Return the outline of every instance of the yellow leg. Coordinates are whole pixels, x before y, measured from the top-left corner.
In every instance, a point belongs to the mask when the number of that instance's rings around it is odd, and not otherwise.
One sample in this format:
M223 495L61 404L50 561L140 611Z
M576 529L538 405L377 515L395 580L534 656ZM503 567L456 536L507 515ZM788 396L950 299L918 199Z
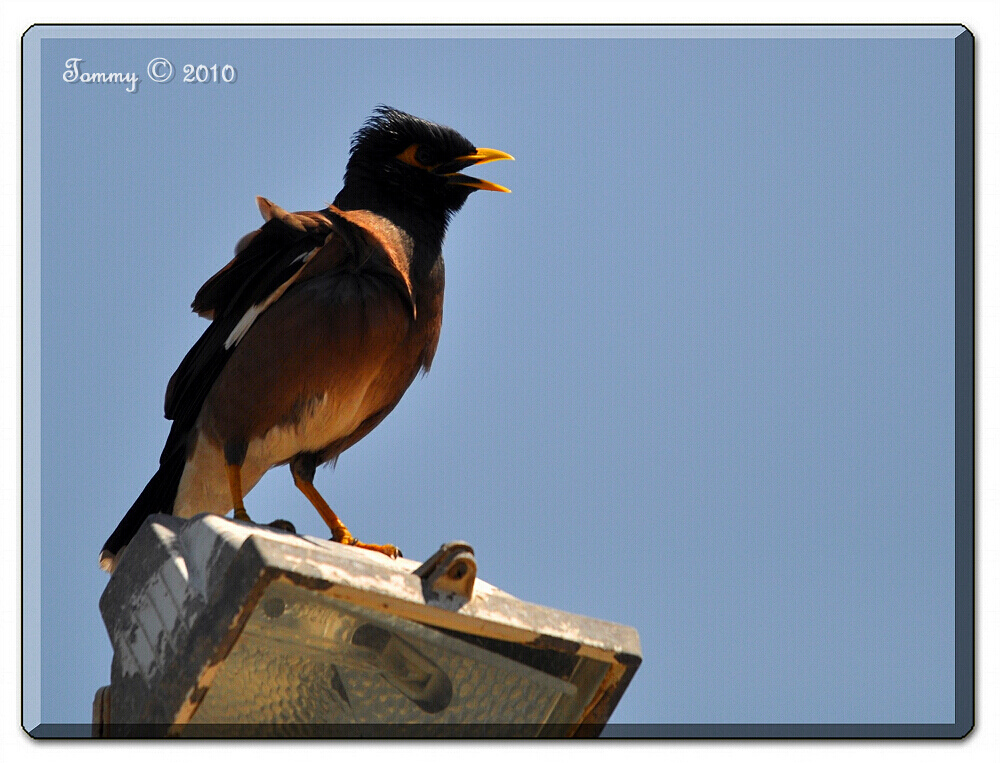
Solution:
M400 550L392 544L378 545L363 543L356 540L311 482L303 479L293 470L293 477L296 487L304 494L320 515L331 531L334 541L382 553L393 558L400 556Z
M244 508L241 481L240 466L233 464L227 464L226 469L233 505L234 519L245 522L252 522Z

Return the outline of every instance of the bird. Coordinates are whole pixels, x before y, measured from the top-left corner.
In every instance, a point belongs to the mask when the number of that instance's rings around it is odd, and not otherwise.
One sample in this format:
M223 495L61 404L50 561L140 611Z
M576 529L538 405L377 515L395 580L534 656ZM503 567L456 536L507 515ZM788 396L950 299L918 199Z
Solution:
M353 136L341 191L321 210L290 213L262 196L256 200L265 224L238 240L233 258L197 291L191 309L212 322L183 359L166 386L164 413L172 423L157 469L102 548L98 562L105 571L114 572L123 550L149 515L160 513L186 518L207 512L251 523L243 499L269 468L288 464L294 481L331 530L331 539L394 557L400 553L396 545L359 543L313 485L316 467L330 462L369 433L391 412L420 371L430 370L441 330L444 284L443 240L450 220L475 190L510 192L505 187L462 173L471 166L514 158L503 151L477 147L457 131L381 104Z

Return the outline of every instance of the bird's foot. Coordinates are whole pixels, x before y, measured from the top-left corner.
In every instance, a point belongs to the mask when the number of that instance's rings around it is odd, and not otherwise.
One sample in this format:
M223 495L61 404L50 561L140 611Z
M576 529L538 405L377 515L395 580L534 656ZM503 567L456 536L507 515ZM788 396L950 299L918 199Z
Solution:
M282 519L276 519L266 525L267 526L293 534L297 534L296 528L290 521Z
M401 551L397 546L390 544L379 545L360 542L349 533L345 532L339 536L335 532L331 537L332 541L384 554L394 559L401 556Z
M233 513L234 519L238 521L250 523L258 526L269 527L297 535L295 526L290 521L282 519L277 519L265 524L256 523L251 519L246 511L244 507L236 507Z
M355 541L350 544L357 547L378 552L384 554L393 559L400 557L403 554L397 546L390 544L379 545L373 544L369 544Z

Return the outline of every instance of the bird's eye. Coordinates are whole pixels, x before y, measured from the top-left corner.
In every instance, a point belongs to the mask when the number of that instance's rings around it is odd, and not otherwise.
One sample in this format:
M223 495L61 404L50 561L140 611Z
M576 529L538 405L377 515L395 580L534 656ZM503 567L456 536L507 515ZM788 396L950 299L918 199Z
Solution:
M415 142L397 156L398 159L410 165L421 169L430 171L440 164L432 150Z
M424 146L419 146L415 154L416 160L425 166L430 167L436 164L435 158L432 151L428 148Z

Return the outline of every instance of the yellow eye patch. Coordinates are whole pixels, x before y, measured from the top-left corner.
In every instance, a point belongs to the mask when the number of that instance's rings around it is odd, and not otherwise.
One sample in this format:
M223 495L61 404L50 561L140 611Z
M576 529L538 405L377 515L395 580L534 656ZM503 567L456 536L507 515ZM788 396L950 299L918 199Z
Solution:
M416 155L421 146L415 142L402 152L398 154L396 158L410 165L430 172L440 164L429 165L425 164L418 159Z

